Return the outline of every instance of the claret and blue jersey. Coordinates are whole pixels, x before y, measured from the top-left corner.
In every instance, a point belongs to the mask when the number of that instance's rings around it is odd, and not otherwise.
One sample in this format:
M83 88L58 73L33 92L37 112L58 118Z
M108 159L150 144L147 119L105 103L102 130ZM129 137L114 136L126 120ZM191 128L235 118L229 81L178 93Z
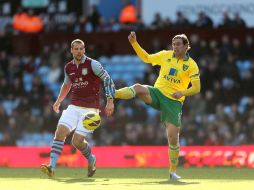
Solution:
M65 76L64 83L72 83L72 93L71 104L78 106L85 107L95 108L99 108L100 84L100 79L104 81L104 85L107 97L113 97L115 90L114 84L111 78L107 72L98 61L92 59L84 55L82 59L80 64L76 64L74 60L66 64L65 69Z

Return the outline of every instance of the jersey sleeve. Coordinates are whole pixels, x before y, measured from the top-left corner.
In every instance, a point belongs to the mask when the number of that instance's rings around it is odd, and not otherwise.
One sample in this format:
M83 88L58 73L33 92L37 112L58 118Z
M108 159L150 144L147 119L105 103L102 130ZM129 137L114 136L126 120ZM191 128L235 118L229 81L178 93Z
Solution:
M107 73L107 72L100 63L101 62L95 61L97 60L92 60L91 64L92 68L93 71L95 75L102 79L104 79L106 77Z
M164 50L162 51L161 51L157 53L153 54L149 54L148 57L148 62L152 64L153 66L157 65L161 65L162 61L162 58L165 56L163 56L165 52Z
M112 79L108 73L98 61L94 60L92 60L91 64L93 72L95 72L93 73L104 81L104 86L106 94L106 97L111 98L113 98L115 93L115 87L114 83Z
M155 65L161 65L161 61L164 54L165 50L159 52L154 54L149 54L136 42L135 42L131 44L134 50L140 59L146 63L150 63L154 66Z
M197 62L193 62L192 67L191 65L190 76L190 80L192 81L196 80L200 80L200 76L199 69L196 63Z
M66 69L64 69L64 83L67 84L71 81L70 80L66 72Z

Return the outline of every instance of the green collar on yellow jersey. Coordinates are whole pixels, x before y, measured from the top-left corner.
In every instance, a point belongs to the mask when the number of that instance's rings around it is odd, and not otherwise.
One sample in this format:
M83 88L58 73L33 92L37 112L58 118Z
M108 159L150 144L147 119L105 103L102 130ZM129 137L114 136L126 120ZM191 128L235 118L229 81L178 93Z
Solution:
M190 57L188 52L187 52L184 57L183 61L188 61L188 60ZM172 57L175 58L176 56L174 52Z

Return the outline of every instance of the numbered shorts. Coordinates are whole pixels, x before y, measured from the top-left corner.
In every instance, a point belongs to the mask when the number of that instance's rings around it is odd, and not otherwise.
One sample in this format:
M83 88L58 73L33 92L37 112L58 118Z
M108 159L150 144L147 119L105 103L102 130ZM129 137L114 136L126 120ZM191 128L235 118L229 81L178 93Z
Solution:
M161 120L162 122L166 122L174 124L176 127L180 127L181 125L182 106L182 104L178 101L170 99L165 96L156 88L151 86L147 86L149 90L150 94L150 95L152 98L152 103L148 105L160 111L161 115Z
M70 129L70 131L74 130L75 128L75 133L77 133L83 136L85 136L89 133L93 133L94 130L89 130L84 127L83 126L83 118L86 112L87 113L89 111L94 111L98 113L99 113L99 110L94 108L84 108L72 105L69 105L67 109L63 111L63 112L59 120L58 125L63 125Z

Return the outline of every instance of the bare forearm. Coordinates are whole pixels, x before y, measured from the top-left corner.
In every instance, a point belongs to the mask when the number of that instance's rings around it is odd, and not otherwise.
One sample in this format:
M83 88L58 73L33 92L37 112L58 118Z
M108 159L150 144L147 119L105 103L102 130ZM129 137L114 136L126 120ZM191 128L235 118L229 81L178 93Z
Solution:
M57 99L58 102L62 102L65 98L69 92L71 88L71 84L67 84L63 83L59 93L59 95Z
M113 103L114 99L110 97L108 97L107 100L107 105L109 103Z

